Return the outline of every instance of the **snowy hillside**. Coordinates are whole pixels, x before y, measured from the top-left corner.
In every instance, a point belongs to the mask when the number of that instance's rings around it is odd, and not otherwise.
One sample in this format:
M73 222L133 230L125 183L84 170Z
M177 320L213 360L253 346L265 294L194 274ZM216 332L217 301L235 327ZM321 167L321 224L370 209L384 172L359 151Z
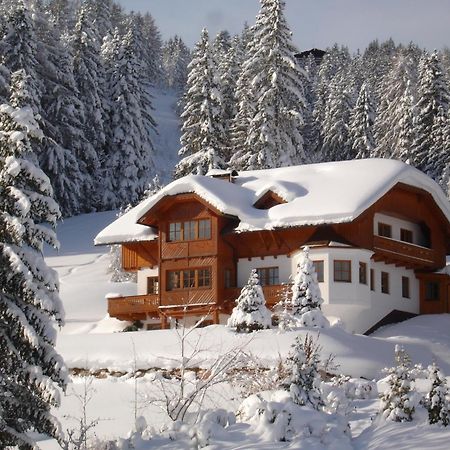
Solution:
M101 419L95 429L95 434L101 439L113 439L126 436L133 427L136 391L138 409L155 431L170 422L162 411L148 400L155 392L155 369L176 369L180 360L179 333L173 330L125 333L116 333L123 325L118 321L106 318L105 294L112 291L132 295L137 287L132 283L113 283L109 282L107 248L93 246L93 236L114 218L114 211L80 216L66 220L57 228L62 247L58 254L48 251L46 261L59 272L61 283L61 295L66 311L66 324L58 338L57 348L71 369L89 369L98 373L86 386L86 377L74 376L59 410L55 411L66 430L77 425L73 418L80 417L80 396L87 388L92 397L87 409L89 419ZM334 353L339 373L370 379L381 379L383 366L392 366L395 343L403 344L414 362L426 366L435 360L446 374L450 375L450 315L418 317L406 322L381 329L372 337L349 334L337 327L321 330L319 340L324 358ZM305 334L307 330L286 332L267 330L248 335L238 335L222 326L210 326L196 331L189 337L190 349L198 345L200 352L190 362L192 367L207 368L220 356L240 347L266 367L273 367L288 354L296 336ZM423 449L422 435L433 440L433 449L446 449L450 431L425 424L424 419L408 424L389 423L380 427L370 427L371 419L378 410L378 400L374 398L354 401L354 408L348 417L351 426L353 439L342 448L372 449ZM216 448L292 448L287 443L273 442L270 433L262 436L249 424L236 424L220 434ZM214 387L209 393L205 406L235 412L241 402L241 390L235 382ZM183 440L175 447L160 437L154 437L150 444L142 448L188 448ZM48 441L41 443L43 449L57 449L57 444ZM139 369L146 374L136 380L129 375ZM321 443L317 448L338 448ZM311 328L312 335L319 334Z

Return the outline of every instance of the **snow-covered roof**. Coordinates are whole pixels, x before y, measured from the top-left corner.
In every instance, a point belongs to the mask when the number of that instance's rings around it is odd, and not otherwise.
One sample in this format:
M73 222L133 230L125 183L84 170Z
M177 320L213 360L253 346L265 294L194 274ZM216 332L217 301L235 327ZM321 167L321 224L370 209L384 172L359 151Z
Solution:
M95 238L96 245L157 239L156 229L136 223L163 197L186 193L194 193L223 214L234 216L240 220L235 232L252 231L285 227L349 222L357 217L399 182L423 189L430 193L445 216L450 222L450 204L440 187L430 178L416 169L400 161L385 159L365 159L348 161L323 163L263 170L239 172L233 183L208 176L190 175L174 181L153 196L144 201L101 231ZM253 205L269 189L287 202L266 210L257 209Z

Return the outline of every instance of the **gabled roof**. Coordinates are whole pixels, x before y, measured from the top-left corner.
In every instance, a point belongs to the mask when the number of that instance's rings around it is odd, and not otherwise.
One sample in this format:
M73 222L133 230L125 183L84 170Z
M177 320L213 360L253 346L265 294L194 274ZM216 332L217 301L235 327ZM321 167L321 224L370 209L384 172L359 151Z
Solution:
M386 159L366 159L337 162L332 162L254 171L239 172L233 183L208 176L190 175L174 181L153 196L147 199L111 224L99 233L95 239L95 244L104 244L157 239L156 229L136 223L164 197L185 193L195 193L218 211L224 214L236 217L240 222L234 232L251 231L286 227L350 222L356 218L397 184L401 183L422 189L429 192L450 223L450 209L449 202L440 188L432 179L416 169L399 161ZM287 202L262 211L254 207L255 202L269 189Z

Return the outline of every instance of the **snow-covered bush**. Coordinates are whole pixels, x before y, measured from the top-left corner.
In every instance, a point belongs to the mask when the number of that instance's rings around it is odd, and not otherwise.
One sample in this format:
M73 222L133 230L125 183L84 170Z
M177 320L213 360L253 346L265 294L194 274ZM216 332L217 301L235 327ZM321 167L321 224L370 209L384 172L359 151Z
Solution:
M415 410L420 401L420 396L414 389L414 379L411 374L412 363L409 356L403 348L397 345L395 348L395 356L396 366L384 370L388 373L386 380L388 387L380 396L381 402L381 417L385 419L400 422L412 421Z
M349 399L371 399L377 397L378 394L376 382L370 380L366 380L359 378L352 378L348 376L342 375L334 377L331 381L331 386L338 386L344 388L345 396Z
M448 426L450 422L450 418L448 394L448 389L445 376L442 373L437 365L434 363L428 367L428 378L431 383L431 390L425 395L424 404L428 412L429 424L440 423L445 426Z
M300 406L309 405L318 410L324 404L321 391L320 384L319 366L320 362L320 346L307 334L303 340L298 336L287 359L290 376L288 377L286 386L291 394L293 401Z
M233 309L232 313L227 323L227 327L235 328L237 332L251 332L271 327L271 311L266 307L266 303L263 291L259 283L259 279L256 270L252 270L247 285L242 288L240 295L236 301L236 305Z
M302 448L317 448L320 444L327 446L332 443L332 448L349 448L350 433L347 420L343 417L335 414L329 414L319 411L307 406L300 406L294 402L288 392L277 390L250 396L244 400L238 409L237 416L238 421L251 424L253 429L252 431L264 441L270 441L275 442L280 441L297 442L302 444Z
M234 414L223 409L219 409L217 410L210 410L204 413L198 423L191 429L190 436L193 444L198 448L207 447L214 439L223 438L226 440L226 435L224 430L227 426L232 425L237 421Z

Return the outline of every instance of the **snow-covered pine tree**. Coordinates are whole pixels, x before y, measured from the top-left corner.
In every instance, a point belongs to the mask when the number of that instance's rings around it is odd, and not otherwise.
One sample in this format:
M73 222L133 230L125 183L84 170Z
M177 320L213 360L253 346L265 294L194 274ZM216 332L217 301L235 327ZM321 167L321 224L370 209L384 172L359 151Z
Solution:
M415 409L419 402L418 396L413 387L414 380L412 375L411 366L411 361L409 356L401 346L397 345L395 348L395 366L385 370L388 374L387 380L388 388L380 395L381 405L380 403L381 417L385 419L398 422L412 421Z
M425 54L421 60L419 65L418 98L416 106L416 127L415 140L413 146L411 163L420 170L425 171L438 156L429 150L434 147L432 140L433 136L432 129L439 111L439 106L446 114L448 110L450 102L450 90L449 85L442 68L438 52L434 52L430 55Z
M174 37L169 39L164 45L162 51L162 69L164 73L164 79L166 86L174 89L179 92L182 92L185 88L187 82L188 72L188 67L191 57L189 50L180 37L175 35Z
M251 273L247 284L243 287L230 317L227 323L227 327L235 328L237 332L245 332L247 333L271 327L271 313L266 306L266 302L262 288L259 282L259 278L255 268Z
M303 83L305 76L295 57L296 50L284 14L285 0L260 0L261 8L252 31L253 42L249 48L248 58L243 67L244 75L252 87L251 97L254 107L254 112L250 119L246 141L242 150L233 155L230 166L240 169L259 169L292 165L306 162L302 132L305 104Z
M286 387L289 391L294 402L301 406L309 405L318 410L324 405L320 384L319 366L320 362L320 347L309 334L306 334L303 341L298 335L287 358L287 366L290 374L287 379Z
M217 63L218 67L222 59L226 57L232 45L231 36L227 30L221 30L216 36L212 43L212 50L213 56L216 60L216 65ZM219 67L219 73L221 77L222 74Z
M431 129L431 146L429 149L429 153L433 156L428 159L428 163L425 168L425 172L436 181L440 182L443 174L447 165L450 161L450 119L448 111L445 111L441 105L437 109L437 114L434 119L433 125Z
M30 105L26 105L26 98L33 101L22 88L27 77L26 71L21 70L11 74L11 103L0 105L0 317L1 321L0 354L0 370L2 374L0 384L0 448L18 447L24 449L36 448L29 431L36 431L60 439L60 426L49 410L53 406L58 406L60 401L57 386L64 387L66 382L66 372L63 360L54 350L56 333L54 326L63 324L63 309L58 293L58 280L56 272L48 268L43 258L42 251L44 242L57 247L56 234L51 229L59 216L59 209L52 197L52 190L48 177L38 168L36 155L42 134Z
M291 291L292 295L291 300L292 315L297 325L304 326L310 326L323 328L329 326L328 320L324 316L321 310L322 299L314 265L309 256L309 248L305 246L297 267L297 271L294 277Z
M338 161L351 159L351 150L349 147L348 131L350 119L350 112L352 111L354 102L354 96L352 91L347 84L348 79L345 73L340 73L334 77L331 83L328 99L326 104L324 120L322 126L322 134L323 144L322 153L325 161Z
M428 379L431 384L431 390L425 395L424 404L428 411L429 424L440 423L445 426L448 426L450 422L450 404L448 398L449 393L445 376L440 370L438 366L434 363L428 367Z
M404 92L400 100L398 111L396 118L398 130L397 143L393 149L392 157L406 162L410 163L411 159L411 154L413 143L415 138L414 115L414 102L409 83L408 81Z
M212 169L225 168L225 162L223 157L224 143L224 130L221 122L222 114L222 99L220 95L218 72L212 57L208 35L208 31L203 29L200 41L196 45L191 62L188 67L189 72L185 95L183 99L184 107L181 117L183 123L182 127L181 146L179 154L182 158L175 168L175 177L180 177L191 173L204 174Z
M367 84L363 83L360 90L355 106L352 111L350 118L349 131L348 129L349 139L349 146L352 158L358 158L358 159L371 157L375 147L375 143L373 133L373 125L375 117L375 114Z
M112 32L113 28L111 20L111 15L113 0L93 0L92 8L94 12L95 16L96 25L98 32L98 34L100 41L98 42L102 42L103 38Z
M391 68L384 78L381 87L380 99L375 120L374 131L376 146L375 156L386 158L393 157L398 158L407 150L405 146L406 142L404 141L400 148L400 133L403 133L403 140L409 134L408 130L405 136L406 129L409 129L409 121L412 114L412 106L410 103L414 104L416 80L417 76L416 63L410 52L405 50L398 53L394 58Z
M105 165L106 171L113 181L113 190L116 194L116 206L130 203L134 204L140 199L154 171L153 154L154 150L150 134L155 125L150 115L150 104L149 93L145 89L145 84L141 83L142 75L142 66L139 59L139 46L143 44L139 40L138 31L131 21L127 32L117 49L112 52L117 57L108 76L110 99L110 126L107 141L108 150L105 156Z

